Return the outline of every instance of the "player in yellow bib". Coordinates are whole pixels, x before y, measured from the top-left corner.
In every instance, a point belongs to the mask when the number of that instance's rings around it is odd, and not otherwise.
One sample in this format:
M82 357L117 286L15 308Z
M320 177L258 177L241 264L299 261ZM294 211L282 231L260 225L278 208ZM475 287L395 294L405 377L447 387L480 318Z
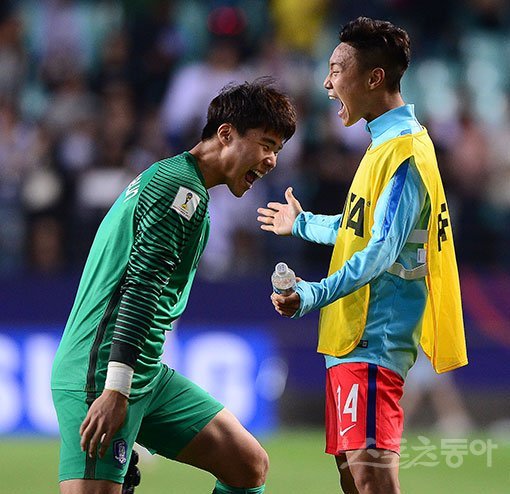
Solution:
M262 229L281 235L292 235L310 241L334 246L328 277L317 283L299 281L295 293L288 296L272 294L273 305L281 315L295 318L320 308L318 351L324 354L327 368L326 403L326 452L335 456L344 493L399 494L398 467L403 415L399 402L408 370L414 364L419 342L439 373L467 364L458 275L449 213L432 143L427 132L416 119L413 105L405 105L400 92L400 81L410 61L410 42L406 32L388 22L359 18L346 25L340 34L340 43L330 56L329 71L324 84L330 98L340 102L339 116L346 127L364 118L372 142L358 168L347 196L342 214L326 216L305 212L289 187L285 194L286 204L273 202L258 210Z

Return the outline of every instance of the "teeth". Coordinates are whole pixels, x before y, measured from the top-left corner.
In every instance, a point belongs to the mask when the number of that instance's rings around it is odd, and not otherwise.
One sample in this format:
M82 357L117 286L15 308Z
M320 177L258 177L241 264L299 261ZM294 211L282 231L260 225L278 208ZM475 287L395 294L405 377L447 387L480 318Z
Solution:
M253 169L251 170L259 179L261 178L265 175L257 170Z

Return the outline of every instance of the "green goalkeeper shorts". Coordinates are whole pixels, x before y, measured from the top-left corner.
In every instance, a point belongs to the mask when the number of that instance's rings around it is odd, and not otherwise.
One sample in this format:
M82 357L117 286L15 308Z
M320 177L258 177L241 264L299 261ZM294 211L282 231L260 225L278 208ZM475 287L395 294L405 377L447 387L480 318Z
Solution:
M130 399L126 419L123 425L116 434L103 458L89 458L85 452L81 451L79 428L88 411L87 393L80 391L52 390L53 399L58 419L61 437L59 473L59 481L74 479L102 479L122 483L128 467L132 449L135 441L151 451L173 460L185 446L213 419L223 406L204 390L175 371L164 366L156 378L158 382L149 393L138 396L134 400Z

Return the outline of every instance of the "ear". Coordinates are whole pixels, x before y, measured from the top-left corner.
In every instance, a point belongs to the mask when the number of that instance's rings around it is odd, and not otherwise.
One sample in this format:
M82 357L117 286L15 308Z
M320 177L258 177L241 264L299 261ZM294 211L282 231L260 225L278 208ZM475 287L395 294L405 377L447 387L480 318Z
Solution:
M384 83L385 77L385 72L383 68L379 67L378 67L371 70L368 81L368 88L371 89L375 89L379 87Z
M217 135L219 139L222 144L226 145L231 141L233 128L231 124L227 123L224 123L219 126L217 131Z

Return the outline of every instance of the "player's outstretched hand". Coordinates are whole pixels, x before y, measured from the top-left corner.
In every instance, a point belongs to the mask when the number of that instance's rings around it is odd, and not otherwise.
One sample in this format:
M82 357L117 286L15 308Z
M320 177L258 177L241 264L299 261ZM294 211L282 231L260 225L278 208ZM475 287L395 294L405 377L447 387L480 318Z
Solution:
M99 447L98 457L103 457L113 437L117 431L123 424L127 412L128 400L124 395L116 391L105 389L101 395L94 401L90 407L86 417L80 427L81 442L80 443L82 451L87 451L91 458L95 457Z
M299 202L294 196L292 187L288 187L285 192L285 198L288 204L284 204L276 202L271 202L267 204L267 208L258 208L257 212L261 215L256 218L261 223L261 229L272 232L278 235L286 236L291 235L294 222L296 218L303 210Z

